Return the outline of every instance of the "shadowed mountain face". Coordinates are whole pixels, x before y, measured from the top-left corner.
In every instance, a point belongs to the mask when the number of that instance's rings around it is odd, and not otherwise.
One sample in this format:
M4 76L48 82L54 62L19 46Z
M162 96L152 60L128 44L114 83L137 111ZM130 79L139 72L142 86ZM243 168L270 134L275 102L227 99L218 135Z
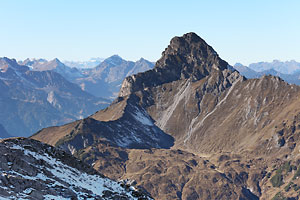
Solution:
M218 55L207 43L194 33L189 33L179 37L174 37L152 70L127 77L123 82L118 98L106 109L98 112L86 119L59 127L53 127L42 130L32 137L50 144L65 148L81 159L93 165L96 169L113 178L130 178L135 179L157 199L259 199L270 199L278 193L292 197L297 196L297 192L290 190L282 191L275 180L286 180L280 184L286 186L292 178L293 170L288 170L284 175L282 167L286 162L297 167L300 163L299 159L300 103L299 104L300 88L286 83L278 77L264 76L259 79L247 80L224 61ZM120 142L122 137L126 138L127 146ZM153 147L157 150L141 150L141 144L143 149ZM298 178L293 184L299 184ZM100 124L101 128L93 128ZM175 151L180 148L180 152Z
M0 58L0 92L1 90L0 99L0 122L10 134L17 136L28 136L40 129L48 126L59 125L82 118L91 114L96 110L103 108L107 105L107 100L106 102L83 91L76 85L66 80L58 73L51 71L30 71L28 66L20 65L14 60L6 58Z

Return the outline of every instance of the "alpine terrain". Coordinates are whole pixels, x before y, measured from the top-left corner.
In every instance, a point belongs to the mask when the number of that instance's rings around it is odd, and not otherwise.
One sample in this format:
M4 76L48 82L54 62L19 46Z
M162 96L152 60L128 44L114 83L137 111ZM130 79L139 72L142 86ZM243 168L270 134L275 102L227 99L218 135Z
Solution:
M15 138L11 139L0 140L0 148L1 152L0 161L0 199L30 199L34 200L43 199L119 199L131 199L142 200L153 199L141 189L138 189L124 181L116 182L109 179L96 171L91 167L67 153L53 147L34 140L23 138Z
M69 152L109 178L134 180L156 199L285 199L298 199L300 190L300 144L300 86L290 85L278 77L272 76L263 76L258 79L246 79L225 61L221 59L214 49L195 33L188 33L180 37L174 37L152 70L129 76L124 80L117 98L109 107L81 120L60 126L45 128L30 137Z

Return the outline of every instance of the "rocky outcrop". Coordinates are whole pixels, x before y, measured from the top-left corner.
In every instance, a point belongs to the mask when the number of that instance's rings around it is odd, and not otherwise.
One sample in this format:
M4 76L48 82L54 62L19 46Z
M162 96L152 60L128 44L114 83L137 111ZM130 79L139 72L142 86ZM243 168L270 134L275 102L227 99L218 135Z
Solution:
M171 40L170 44L162 54L162 57L157 61L154 69L146 72L130 76L125 79L118 96L125 96L131 93L142 90L146 88L153 87L174 81L185 79L189 79L194 82L204 78L209 75L212 71L217 70L222 71L226 69L232 70L228 63L221 59L215 51L202 39L194 33L189 33L179 37L175 37Z
M123 182L118 183L111 180L98 173L94 169L67 153L61 150L34 140L22 138L11 139L1 140L0 145L1 154L0 159L0 197L10 199L57 199L61 198L72 199L85 199L89 198L96 199L151 199L151 198L138 189Z

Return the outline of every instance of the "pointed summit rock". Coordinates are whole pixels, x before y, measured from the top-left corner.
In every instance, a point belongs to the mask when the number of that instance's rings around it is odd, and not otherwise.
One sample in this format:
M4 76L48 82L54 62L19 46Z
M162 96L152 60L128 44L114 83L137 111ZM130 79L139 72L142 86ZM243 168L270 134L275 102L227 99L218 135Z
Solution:
M204 40L194 33L188 33L180 37L175 37L171 40L169 45L162 54L162 56L156 63L154 69L141 74L137 74L126 78L123 83L120 91L119 96L125 96L132 92L136 92L145 88L159 85L182 79L189 79L192 81L196 81L201 79L208 75L213 71L221 71L229 68L228 63L220 58L213 48L207 44Z
M180 37L175 37L171 40L170 44L162 54L162 56L157 62L155 68L161 68L176 69L177 75L182 74L181 78L187 78L192 75L197 79L199 79L204 75L205 75L212 70L212 68L223 70L228 67L228 63L220 59L218 55L212 47L207 44L204 40L194 33L188 33ZM202 74L197 78L197 73L202 70Z

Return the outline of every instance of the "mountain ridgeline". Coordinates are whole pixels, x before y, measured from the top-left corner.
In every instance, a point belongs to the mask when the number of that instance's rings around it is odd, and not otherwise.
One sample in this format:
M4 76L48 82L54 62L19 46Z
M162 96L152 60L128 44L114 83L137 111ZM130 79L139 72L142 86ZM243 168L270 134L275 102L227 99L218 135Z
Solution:
M87 92L82 91L80 87L68 81L62 76L60 74L53 71L33 71L27 66L18 64L15 59L0 58L0 88L1 92L0 97L0 110L1 108L0 119L1 123L9 134L16 136L28 136L44 127L59 125L85 117L93 113L97 110L104 108L108 105L108 101L104 99L95 97Z
M298 179L300 160L299 152L300 148L300 90L298 86L288 84L278 77L268 76L248 80L226 62L220 58L213 48L194 33L188 33L180 37L174 37L153 69L127 77L123 82L118 97L109 107L81 120L58 127L50 127L37 132L32 138L66 150L86 162L105 175L114 179L132 179L142 186L156 199L271 199L275 197L283 197L298 198L300 183Z
M277 60L272 61L274 62L265 62L253 63L248 66L248 67L243 65L239 63L235 64L234 67L237 70L244 76L247 78L258 78L262 76L267 75L277 76L281 78L288 83L293 84L300 85L300 64L295 61L293 61L281 62Z
M5 58L0 58L0 88L2 92L0 95L0 108L2 111L0 114L0 121L3 126L0 133L0 138L5 138L11 135L16 136L28 136L44 127L59 125L87 117L95 112L108 106L112 98L117 95L117 91L120 89L122 80L128 75L151 69L154 64L144 59L135 62L127 61L117 56L113 56L103 61L100 65L87 69L80 69L68 67L56 58L50 61L43 59L28 59L18 62L14 59Z
M42 59L37 59L32 60L28 59L18 62L23 65L28 65L32 71L53 71L58 73L70 82L74 83L79 86L83 90L97 97L108 99L113 99L117 96L119 89L120 91L121 84L125 77L134 74L152 69L154 64L142 58L136 62L124 60L119 55L114 55L106 59L101 62L96 62L93 64L100 63L94 67L88 68L83 68L70 67L66 65L56 58L50 61ZM79 64L74 66L80 66Z

